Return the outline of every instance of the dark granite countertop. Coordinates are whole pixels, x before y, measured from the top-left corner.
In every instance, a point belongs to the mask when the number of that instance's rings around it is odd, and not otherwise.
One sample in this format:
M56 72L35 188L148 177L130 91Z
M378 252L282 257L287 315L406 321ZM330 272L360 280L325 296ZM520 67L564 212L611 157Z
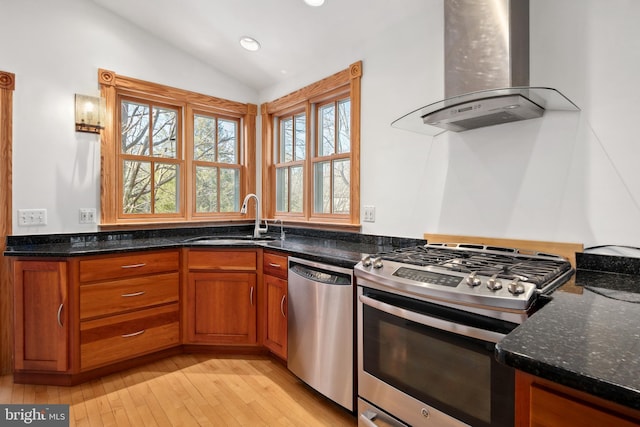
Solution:
M368 235L348 232L328 231L285 226L285 241L280 240L280 227L270 227L275 231L266 235L273 240L259 241L248 240L222 244L214 242L198 241L197 238L208 237L215 238L240 236L246 238L252 234L253 225L131 231L125 232L107 232L53 235L8 236L4 255L16 257L70 257L122 253L145 250L153 250L186 247L198 248L243 247L255 247L274 250L315 261L351 268L365 255L391 250L395 248L425 244L426 240L418 239Z
M496 356L502 363L531 374L636 409L640 410L640 259L586 254L578 254L575 284L568 283L553 293L551 301L496 345Z

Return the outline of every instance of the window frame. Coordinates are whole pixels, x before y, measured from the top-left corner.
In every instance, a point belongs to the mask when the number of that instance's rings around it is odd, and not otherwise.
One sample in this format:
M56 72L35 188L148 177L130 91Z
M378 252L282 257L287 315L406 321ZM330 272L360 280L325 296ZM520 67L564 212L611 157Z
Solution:
M219 118L237 120L239 125L238 130L238 167L240 171L239 195L241 200L244 194L256 192L256 124L257 106L219 98L119 75L109 70L99 69L98 74L101 96L105 99L106 113L105 127L101 132L101 229L117 229L128 225L176 223L213 223L221 221L246 220L247 217L239 212L195 212L195 162L193 158L193 120L196 114L201 113ZM181 184L178 188L180 202L179 213L163 214L123 214L122 207L121 167L119 159L121 135L120 122L120 102L121 98L146 101L175 108L180 107L181 125L179 138L182 142L179 149L184 166L180 169ZM166 161L160 157L156 160Z
M352 229L357 231L360 227L360 88L362 72L362 61L357 61L348 68L303 88L270 102L261 105L263 166L262 171L263 185L262 190L266 217L322 227ZM316 159L318 135L318 106L349 97L350 103L350 151L348 155L341 153L330 157L350 158L350 208L348 214L318 213L313 212L313 166L312 159ZM302 104L306 112L307 136L306 146L307 154L304 163L304 207L302 215L293 215L289 212L276 212L276 166L279 162L275 150L277 146L278 118L300 110Z

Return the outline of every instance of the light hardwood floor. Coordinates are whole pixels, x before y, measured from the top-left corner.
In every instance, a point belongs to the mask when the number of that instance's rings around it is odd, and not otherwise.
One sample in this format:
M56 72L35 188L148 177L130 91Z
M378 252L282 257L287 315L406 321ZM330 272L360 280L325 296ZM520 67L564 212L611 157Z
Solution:
M304 426L356 426L355 416L316 393L290 373L285 367L267 357L253 356L216 356L197 354L182 354L72 387L45 386L14 384L11 375L0 376L0 403L70 404L70 426L76 426Z

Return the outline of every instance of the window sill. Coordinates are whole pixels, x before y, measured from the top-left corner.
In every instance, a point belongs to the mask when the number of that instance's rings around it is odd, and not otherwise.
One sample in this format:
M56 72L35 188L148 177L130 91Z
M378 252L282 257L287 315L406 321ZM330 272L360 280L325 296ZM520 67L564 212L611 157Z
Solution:
M121 231L146 229L169 228L188 228L214 226L237 225L253 224L255 220L249 219L240 219L236 220L232 219L226 219L217 221L207 220L175 221L147 222L138 222L116 223L107 224L103 223L98 225L98 231Z

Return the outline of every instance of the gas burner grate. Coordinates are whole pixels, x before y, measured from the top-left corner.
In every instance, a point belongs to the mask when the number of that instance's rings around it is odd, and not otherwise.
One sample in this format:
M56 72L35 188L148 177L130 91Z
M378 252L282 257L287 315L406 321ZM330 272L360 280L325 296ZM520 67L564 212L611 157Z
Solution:
M378 254L383 260L387 260L406 263L421 266L438 265L454 259L470 257L470 254L463 251L450 250L421 246L404 248L389 252Z
M509 252L500 253L471 250L424 246L399 249L392 252L377 254L383 259L403 263L421 266L436 266L451 271L466 273L475 272L479 275L491 276L495 275L503 279L524 281L534 284L539 290L572 268L570 263L561 259L548 259Z

